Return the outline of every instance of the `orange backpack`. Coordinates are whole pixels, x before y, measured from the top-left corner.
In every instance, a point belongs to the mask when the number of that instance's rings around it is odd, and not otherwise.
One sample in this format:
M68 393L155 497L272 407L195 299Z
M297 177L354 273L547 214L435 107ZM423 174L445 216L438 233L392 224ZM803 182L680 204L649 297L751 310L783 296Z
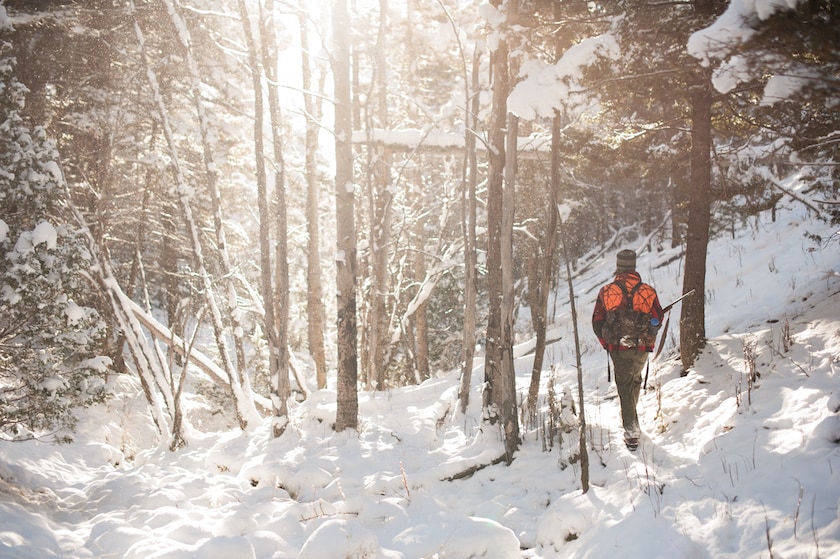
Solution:
M658 330L658 320L655 326L651 324L651 313L655 292L646 284L639 282L628 292L623 282L616 281L611 284L619 287L621 293L617 293L612 289L607 289L603 297L606 310L606 318L602 332L603 339L612 346L627 348L648 347L654 346ZM646 288L644 293L639 293L642 287Z

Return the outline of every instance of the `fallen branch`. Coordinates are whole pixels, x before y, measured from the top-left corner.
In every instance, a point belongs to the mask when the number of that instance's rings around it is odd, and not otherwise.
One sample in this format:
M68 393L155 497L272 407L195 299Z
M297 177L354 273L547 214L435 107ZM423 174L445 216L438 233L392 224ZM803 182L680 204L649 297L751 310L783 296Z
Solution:
M454 481L469 478L476 473L488 467L497 465L503 462L507 463L508 458L506 453L488 463L475 465L451 476L443 479L442 481Z
M178 336L143 310L139 305L126 297L126 302L136 318L153 336L167 344L173 351L193 364L210 377L213 381L221 386L228 386L227 376L225 372L208 357L195 349L189 350L188 345ZM266 410L271 409L271 401L254 393L253 398L257 404ZM111 285L111 289L119 288Z
M126 297L125 300L135 317L144 327L148 329L155 338L164 342L181 357L187 359L208 375L216 383L224 386L228 384L225 372L202 353L188 350L188 345L168 328L148 314L137 304Z

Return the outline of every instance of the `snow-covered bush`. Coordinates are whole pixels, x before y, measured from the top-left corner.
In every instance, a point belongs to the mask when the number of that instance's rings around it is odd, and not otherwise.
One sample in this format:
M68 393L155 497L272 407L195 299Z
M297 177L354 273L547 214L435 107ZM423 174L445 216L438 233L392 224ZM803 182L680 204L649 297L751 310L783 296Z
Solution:
M57 153L42 127L29 127L21 116L26 88L14 78L14 60L8 56L9 44L0 44L0 147L0 249L0 431L8 438L27 438L51 430L73 428L73 407L101 401L105 395L105 378L109 361L95 353L105 328L97 312L85 304L92 290L81 272L90 266L90 257L80 236L61 220L60 207L63 188Z

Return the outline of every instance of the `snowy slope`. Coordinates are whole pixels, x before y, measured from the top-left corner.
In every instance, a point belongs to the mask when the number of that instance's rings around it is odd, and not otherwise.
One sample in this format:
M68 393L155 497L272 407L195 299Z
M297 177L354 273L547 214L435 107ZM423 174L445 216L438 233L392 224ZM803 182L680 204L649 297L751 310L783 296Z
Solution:
M293 409L292 425L281 439L272 441L268 423L249 438L236 431L212 435L191 431L189 446L174 455L162 446L149 448L148 414L141 400L124 397L86 413L75 443L58 447L40 443L0 444L0 557L253 558L581 558L618 557L671 558L840 557L840 378L840 247L833 228L809 218L799 206L780 211L775 223L765 215L740 228L738 235L715 240L709 250L707 349L685 377L674 357L677 307L664 354L654 364L639 408L644 435L640 450L631 454L621 442L615 387L606 380L606 359L589 330L589 315L597 287L609 279L615 262L612 253L592 272L577 280L592 487L582 495L575 431L548 442L539 427L527 425L522 446L511 466L489 465L503 453L498 434L480 424L481 359L476 361L470 410L456 413L457 373L444 373L418 387L360 395L361 432L335 434L329 427L335 416L335 391L321 391ZM559 305L547 358L541 400L545 417L550 377L558 394L577 391L568 304ZM680 293L680 261L676 252L641 253L638 268L667 304ZM530 378L529 339L516 352L520 388L524 395ZM748 381L750 361L759 375L753 386ZM806 232L823 237L821 245L805 237ZM468 478L448 481L474 468L478 469Z

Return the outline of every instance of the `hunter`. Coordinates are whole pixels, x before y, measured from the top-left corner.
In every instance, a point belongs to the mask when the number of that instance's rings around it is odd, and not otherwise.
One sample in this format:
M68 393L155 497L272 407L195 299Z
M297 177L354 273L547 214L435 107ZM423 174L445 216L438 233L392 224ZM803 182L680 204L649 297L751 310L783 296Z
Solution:
M614 367L624 433L624 442L629 450L636 451L641 433L637 413L637 406L642 380L642 371L650 353L654 348L658 329L664 314L655 289L642 281L636 269L636 253L632 250L622 250L617 255L614 281L601 288L596 301L592 318L593 329L601 344L607 351Z

